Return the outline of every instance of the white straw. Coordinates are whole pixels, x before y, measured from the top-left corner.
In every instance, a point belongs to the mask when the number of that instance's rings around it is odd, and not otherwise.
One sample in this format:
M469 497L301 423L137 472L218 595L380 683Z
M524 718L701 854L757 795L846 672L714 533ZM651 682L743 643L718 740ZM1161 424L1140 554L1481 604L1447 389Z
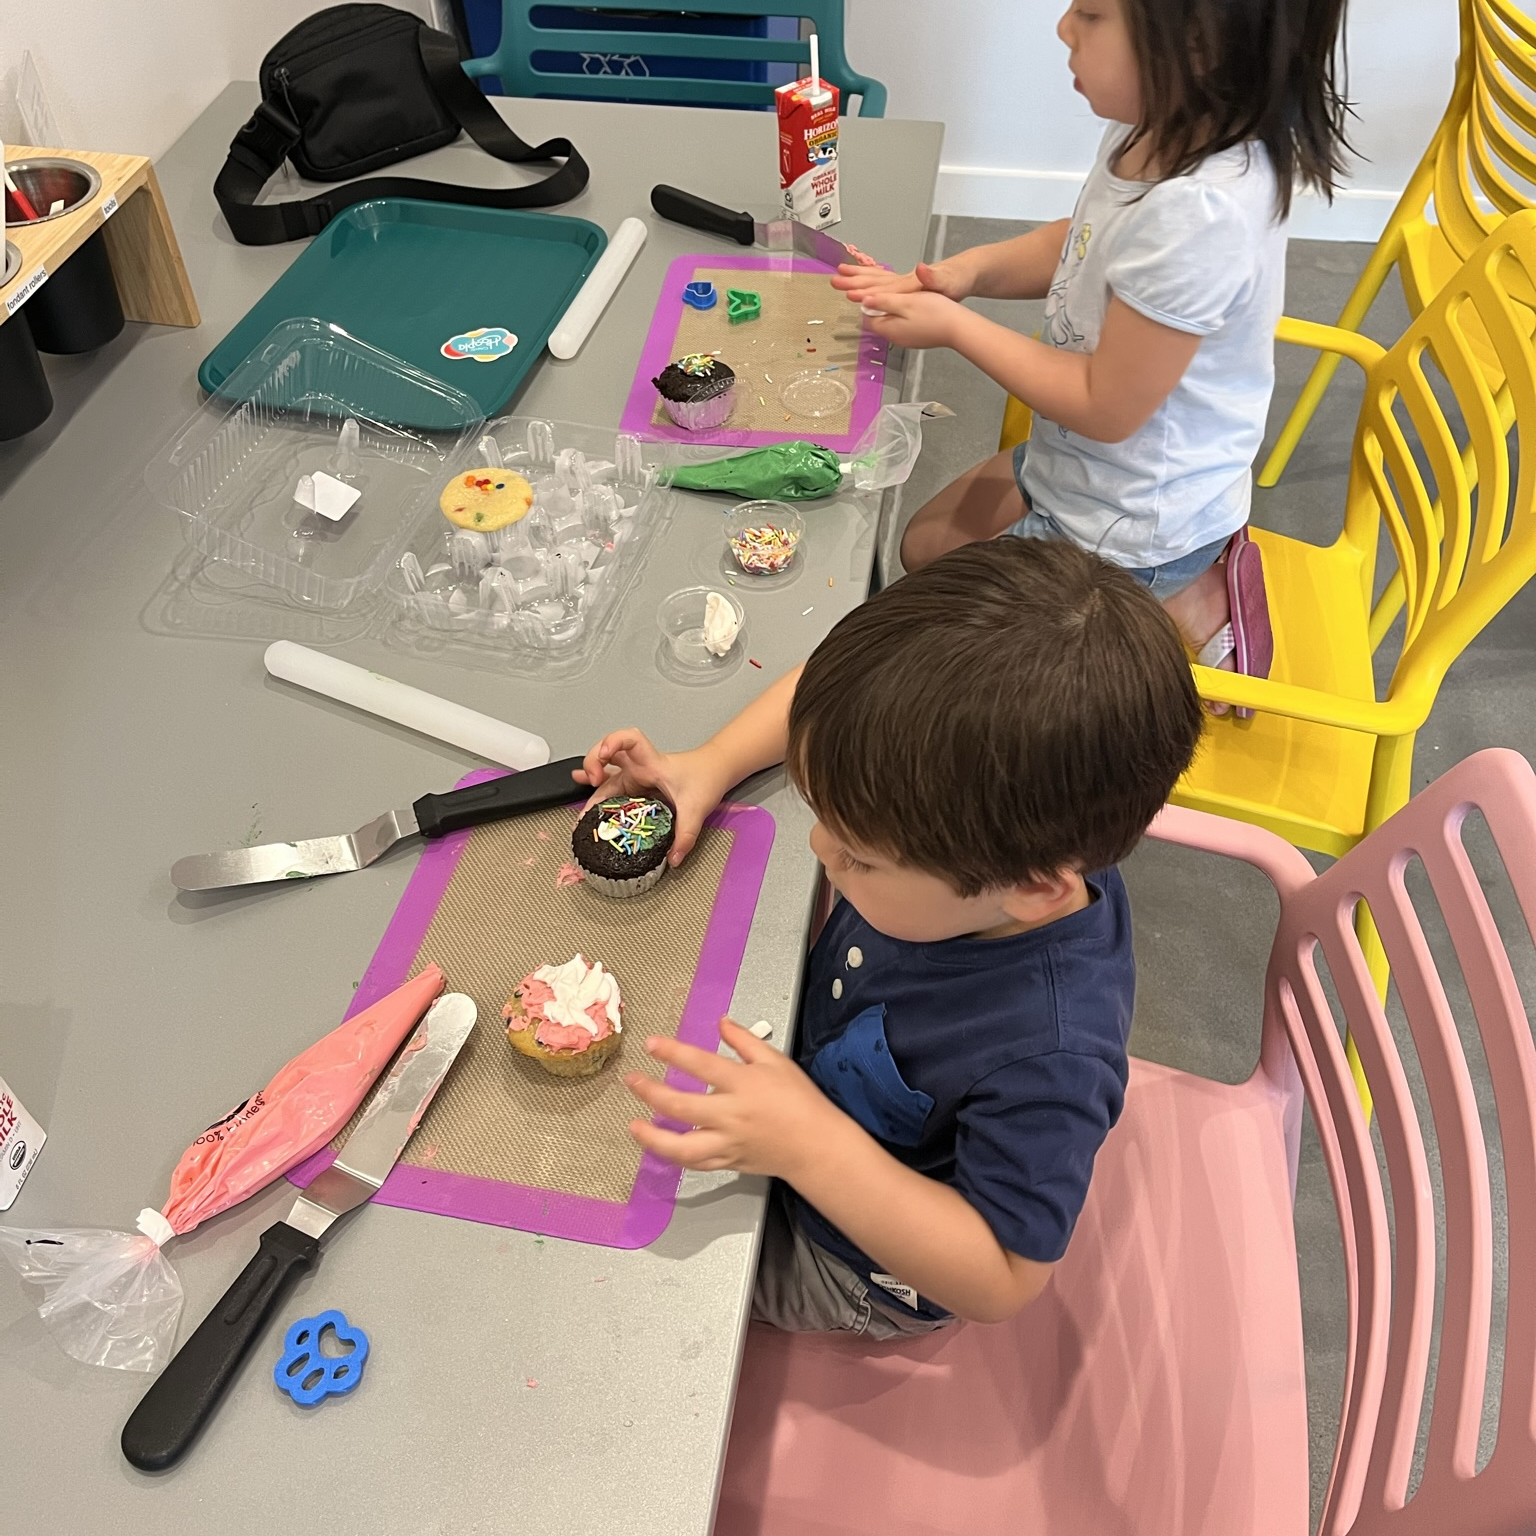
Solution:
M810 37L811 73L814 89L819 91L821 84L819 66L819 35L813 32Z

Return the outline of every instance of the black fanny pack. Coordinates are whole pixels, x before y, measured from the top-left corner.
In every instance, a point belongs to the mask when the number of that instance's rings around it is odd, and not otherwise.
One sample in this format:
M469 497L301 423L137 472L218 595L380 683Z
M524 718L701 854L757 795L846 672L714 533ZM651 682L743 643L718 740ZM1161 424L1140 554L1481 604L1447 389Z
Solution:
M290 31L269 51L260 68L262 102L235 138L213 193L237 241L256 246L315 236L336 213L356 203L384 196L499 208L547 207L570 201L588 185L590 169L570 141L559 137L531 147L512 131L461 68L457 42L407 12L381 4L343 4L319 12ZM343 182L450 143L466 130L484 151L507 163L565 160L560 168L537 183L498 190L399 177L370 178L309 199L257 206L257 196L287 158L307 180Z

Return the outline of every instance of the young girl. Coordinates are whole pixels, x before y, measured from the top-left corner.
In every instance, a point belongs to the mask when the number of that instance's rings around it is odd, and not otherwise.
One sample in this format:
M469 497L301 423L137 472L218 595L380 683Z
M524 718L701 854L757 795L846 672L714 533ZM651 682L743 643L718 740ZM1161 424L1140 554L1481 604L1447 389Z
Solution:
M1163 601L1200 663L1266 677L1273 649L1258 548L1247 539L1252 460L1261 442L1273 383L1273 333L1283 305L1287 215L1296 182L1330 196L1343 161L1345 102L1335 85L1342 0L1075 0L1058 26L1077 90L1109 125L1073 216L1000 244L972 249L906 274L846 265L832 281L873 316L872 329L904 348L950 346L1034 409L1032 441L978 465L917 511L902 540L902 562L912 571L963 544L1007 534L1075 542L1126 568ZM1023 337L962 306L967 296L1048 299L1040 340Z

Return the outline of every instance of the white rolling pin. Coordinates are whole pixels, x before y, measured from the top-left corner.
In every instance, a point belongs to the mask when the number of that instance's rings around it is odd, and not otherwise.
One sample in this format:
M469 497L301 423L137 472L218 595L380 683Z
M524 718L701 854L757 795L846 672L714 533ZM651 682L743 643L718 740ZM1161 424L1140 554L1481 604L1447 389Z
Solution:
M270 675L327 696L518 771L540 766L550 761L550 747L540 736L329 655L289 641L271 643L265 654L266 670Z
M630 217L624 220L612 237L605 251L549 339L548 350L556 359L567 360L575 357L608 304L645 242L648 233L646 225L638 218Z

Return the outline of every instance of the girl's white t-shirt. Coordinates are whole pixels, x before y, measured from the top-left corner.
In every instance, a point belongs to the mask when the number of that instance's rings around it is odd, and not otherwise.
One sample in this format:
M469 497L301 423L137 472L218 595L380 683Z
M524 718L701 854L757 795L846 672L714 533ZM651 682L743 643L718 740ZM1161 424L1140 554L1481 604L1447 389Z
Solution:
M1112 295L1155 322L1203 338L1183 378L1146 424L1122 443L1099 443L1038 416L1025 460L1022 483L1037 512L1048 514L1071 539L1123 566L1164 565L1233 533L1248 520L1252 463L1262 440L1274 379L1274 335L1284 298L1286 227L1276 216L1276 179L1267 153L1255 143L1213 155L1188 174L1154 185L1120 179L1109 169L1130 128L1114 123L1107 132L1077 204L1047 304L1041 340L1077 353L1094 351Z

